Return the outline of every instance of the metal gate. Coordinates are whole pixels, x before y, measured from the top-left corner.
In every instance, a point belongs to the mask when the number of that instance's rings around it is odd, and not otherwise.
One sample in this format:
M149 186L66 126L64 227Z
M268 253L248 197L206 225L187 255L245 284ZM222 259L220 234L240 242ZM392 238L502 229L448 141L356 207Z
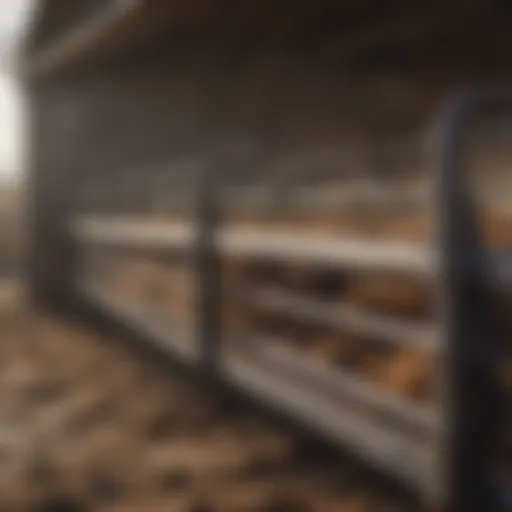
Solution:
M351 450L372 465L421 493L429 504L440 503L449 511L507 510L495 461L504 420L497 415L505 408L503 386L497 379L498 359L504 357L505 347L494 302L495 281L508 286L512 278L512 263L502 254L488 254L476 226L475 208L467 190L462 160L463 136L474 112L492 103L502 103L510 98L508 89L475 91L456 98L442 115L435 132L435 205L431 206L438 232L433 245L422 242L394 242L262 227L237 226L226 223L225 204L228 199L248 209L252 200L260 210L276 212L283 201L297 201L305 195L285 196L287 178L281 176L274 189L243 185L224 187L248 162L231 149L214 149L202 162L200 174L171 175L165 168L155 168L150 181L147 174L111 174L109 187L95 175L68 188L81 191L62 203L45 206L58 228L45 236L64 260L60 301L79 296L148 338L172 357L234 387L279 410L329 440ZM443 399L439 404L417 402L392 393L357 374L313 361L293 346L274 343L271 337L247 332L247 325L226 331L224 305L228 300L251 309L373 339L385 347L403 347L424 353L435 362ZM223 278L226 260L244 266L248 261L270 270L274 265L288 265L348 274L374 272L435 283L437 302L441 305L437 321L427 323L359 309L349 304L334 305L325 298L260 286L230 287ZM112 284L126 260L127 265L119 278L124 284L138 272L146 276L146 303L136 302L127 286L113 293ZM156 306L159 296L182 290L187 297L171 313ZM160 270L128 264L144 253L157 260ZM309 208L326 207L326 193L313 200L310 187L305 194ZM159 200L176 207L175 215L159 216ZM391 192L385 197L366 199L369 203L383 201L395 206L400 202ZM161 196L148 195L147 185L152 180ZM340 205L362 203L349 195ZM178 268L164 284L164 277L172 267ZM134 213L152 211L152 218ZM259 176L263 186L271 177Z

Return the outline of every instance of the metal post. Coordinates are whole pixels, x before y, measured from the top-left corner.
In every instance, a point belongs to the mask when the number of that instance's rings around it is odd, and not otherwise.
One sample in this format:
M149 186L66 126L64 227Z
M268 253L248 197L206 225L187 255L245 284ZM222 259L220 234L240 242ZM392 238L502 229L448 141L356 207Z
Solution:
M219 223L218 188L219 168L222 164L218 157L214 157L212 164L204 163L201 168L197 186L196 210L197 226L197 238L195 247L197 286L197 328L198 344L201 350L202 364L207 376L216 378L219 370L219 360L221 340L221 291L220 258L216 247L215 238Z
M31 168L28 217L30 230L29 267L29 288L34 302L38 304L59 306L68 304L75 270L76 256L67 229L67 220L72 207L71 192L77 188L74 179L77 168L76 144L78 140L80 126L76 122L74 109L77 101L73 89L68 96L63 92L67 84L53 85L44 88L31 86L31 99L33 110L31 146Z
M436 156L438 160L436 187L437 242L440 256L438 282L441 298L441 330L443 353L442 395L445 419L445 435L442 449L443 479L441 483L441 502L443 510L452 512L503 511L493 472L500 426L500 387L495 363L501 340L484 245L477 229L476 217L463 172L462 154L465 132L475 111L504 97L502 90L475 90L456 98L443 113L436 137Z

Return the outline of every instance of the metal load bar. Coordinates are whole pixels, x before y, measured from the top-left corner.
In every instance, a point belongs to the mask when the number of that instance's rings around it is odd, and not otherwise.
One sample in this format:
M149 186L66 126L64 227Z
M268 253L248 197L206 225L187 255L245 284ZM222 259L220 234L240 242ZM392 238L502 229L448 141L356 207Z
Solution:
M422 444L405 437L402 432L390 430L370 417L353 412L349 406L345 406L339 395L329 396L307 386L303 386L252 361L239 356L228 355L224 363L226 381L251 394L257 399L295 419L313 431L346 449L391 477L395 478L421 493L428 493L433 485L434 466L433 455L433 444Z
M289 346L285 346L276 339L255 337L245 342L244 347L249 355L280 374L287 375L295 381L307 383L313 389L318 389L322 392L328 392L330 396L339 396L353 403L355 407L364 410L369 416L386 417L402 424L433 439L441 433L442 426L439 411L435 407L417 404L412 401L398 396L379 387L371 382L348 371L311 360L298 349Z
M348 267L353 270L386 272L409 275L430 277L434 274L438 265L435 249L423 243L408 243L379 241L361 238L349 238L332 235L297 233L276 229L268 230L252 228L226 228L218 230L214 241L218 248L224 255L254 259L273 260L311 265L320 265L332 268L341 268ZM100 245L142 249L155 251L192 250L198 233L194 226L184 222L179 224L134 219L124 216L85 216L74 220L71 225L71 233L79 242ZM493 271L497 283L502 285L512 283L512 254L496 252L490 255L489 266Z
M231 292L237 300L247 303L267 312L290 317L294 319L301 319L319 325L344 331L349 330L359 335L373 338L377 341L386 342L401 347L418 347L430 354L435 354L439 349L439 344L434 326L423 325L405 320L397 320L389 315L384 315L366 312L348 304L335 304L268 287L254 287L250 289L239 290Z
M340 378L326 385L326 379L315 384L315 375L306 375L299 359L291 359L288 365L290 372L282 372L281 361L273 355L264 361L265 350L259 355L235 349L221 351L221 379L234 386L254 396L262 402L287 414L323 436L351 450L369 463L378 467L391 476L424 493L431 479L434 441L427 438L422 441L406 435L403 428L393 428L388 420L379 420L375 412L387 413L392 415L409 417L412 427L423 431L437 428L426 412L417 412L404 401L382 394L371 398L363 383L340 374ZM143 336L160 348L187 364L196 365L200 363L200 352L191 335L190 330L178 328L170 319L157 323L149 311L119 298L96 285L87 283L79 285L79 291L93 306L98 307ZM366 402L354 407L354 401L358 399L353 393L359 393L359 399L365 394ZM247 345L233 340L232 347ZM361 405L367 405L367 411L361 411ZM371 410L377 404L377 411Z

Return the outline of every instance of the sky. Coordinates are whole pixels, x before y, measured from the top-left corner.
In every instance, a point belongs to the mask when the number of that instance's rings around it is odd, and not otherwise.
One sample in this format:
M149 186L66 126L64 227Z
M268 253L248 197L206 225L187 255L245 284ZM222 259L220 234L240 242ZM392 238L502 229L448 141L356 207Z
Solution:
M22 96L16 81L0 65L0 179L15 178L21 170L23 158L23 105ZM27 18L28 10L31 4L31 0L0 0L0 55L15 42L22 29Z

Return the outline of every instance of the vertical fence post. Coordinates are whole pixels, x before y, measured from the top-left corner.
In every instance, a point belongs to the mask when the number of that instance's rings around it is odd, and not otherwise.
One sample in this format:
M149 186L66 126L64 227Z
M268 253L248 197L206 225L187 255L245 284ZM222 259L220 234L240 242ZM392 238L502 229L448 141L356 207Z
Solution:
M438 283L441 297L442 393L445 423L444 439L441 454L443 467L440 504L443 510L453 512L502 511L493 472L500 425L500 387L497 374L496 357L499 351L500 335L493 296L493 289L483 240L478 232L475 212L467 186L468 177L464 176L462 156L467 127L475 110L489 103L497 93L486 91L473 91L459 97L444 111L436 137L437 174L435 187L439 265Z
M75 271L75 254L73 250L73 243L67 231L67 220L72 207L71 194L75 188L74 174L78 166L76 148L79 127L74 120L73 113L75 99L72 93L69 97L63 92L67 84L59 85L54 84L44 87L32 86L30 92L32 107L31 132L31 163L28 204L29 241L28 274L30 294L35 303L42 305L67 306Z
M205 162L200 166L196 189L196 215L197 237L195 247L195 253L197 293L197 308L196 329L201 357L201 363L208 378L216 379L218 375L222 323L220 259L215 239L218 232L220 218L219 214L218 193L219 186L218 181L223 161L215 154L211 162Z
M45 165L46 161L44 151L45 143L43 139L45 118L45 94L40 88L29 82L26 89L29 105L29 113L28 170L27 199L25 203L26 229L27 248L23 266L26 273L27 283L30 299L34 303L38 305L45 303L48 293L48 288L45 280L44 257L45 241L42 235L46 219L44 215L46 210L44 200L46 195L45 176Z

